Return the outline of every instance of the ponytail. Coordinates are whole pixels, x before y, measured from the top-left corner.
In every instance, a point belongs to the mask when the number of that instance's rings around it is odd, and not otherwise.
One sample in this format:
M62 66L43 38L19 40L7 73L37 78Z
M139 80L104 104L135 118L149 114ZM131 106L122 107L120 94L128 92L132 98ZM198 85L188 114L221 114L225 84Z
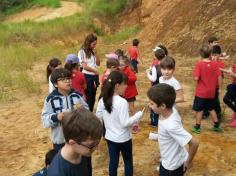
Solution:
M125 82L127 81L127 77L122 73L118 71L114 71L112 72L111 72L107 79L108 80L105 80L102 93L103 103L104 101L105 108L109 114L110 113L112 112L112 105L113 97L115 86L116 84L120 84Z
M57 58L52 58L49 62L46 69L46 77L48 81L49 79L49 77L54 69L60 65L62 64L60 60Z

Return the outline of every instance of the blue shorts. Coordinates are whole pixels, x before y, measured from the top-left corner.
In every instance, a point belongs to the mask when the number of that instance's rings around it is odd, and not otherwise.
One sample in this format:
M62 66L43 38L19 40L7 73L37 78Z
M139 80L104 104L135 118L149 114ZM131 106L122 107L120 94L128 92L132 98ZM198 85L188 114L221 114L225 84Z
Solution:
M195 96L193 106L193 110L198 112L201 111L206 110L210 111L214 109L215 107L215 100L214 98L210 99L206 99Z

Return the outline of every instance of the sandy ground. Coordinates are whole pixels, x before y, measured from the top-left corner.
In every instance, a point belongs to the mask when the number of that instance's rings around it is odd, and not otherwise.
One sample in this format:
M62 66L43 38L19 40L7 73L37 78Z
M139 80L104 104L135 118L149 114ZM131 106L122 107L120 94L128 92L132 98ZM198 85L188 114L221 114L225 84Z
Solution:
M40 115L44 98L47 94L48 90L48 86L45 80L45 68L46 62L40 62L34 66L32 71L35 79L40 83L42 92L39 96L31 95L26 96L18 92L16 96L17 100L11 104L2 104L0 111L1 116L0 121L1 126L0 133L0 140L1 144L0 149L0 162L2 163L0 167L0 175L9 176L15 175L22 176L30 175L34 172L43 167L44 157L47 150L51 148L49 136L49 129L43 129L40 120ZM223 123L224 133L215 133L210 130L212 124L210 120L203 120L202 134L193 136L199 139L200 143L199 150L195 159L193 168L185 175L194 176L236 176L236 153L235 149L236 139L236 130L231 128L225 127L225 122ZM149 121L149 114L146 112L140 124L141 128L140 132L133 136L134 176L154 176L158 174L156 168L159 163L159 152L158 143L148 139L149 132L154 132L158 129L153 128L148 125ZM193 88L189 85L193 84L189 75L191 70L186 67L178 67L176 71L176 76L180 81L184 89L185 93L186 102L178 105L178 109L182 115L184 127L189 130L194 122L193 114L191 108L193 93ZM94 175L99 176L108 175L108 156L106 143L103 139L97 150L93 156L93 161ZM139 94L136 105L136 109L142 109L148 102L146 95L149 84L145 76L144 68L148 66L145 63L145 67L141 65L137 83ZM121 158L119 166L119 176L123 175L123 163ZM227 113L230 113L227 108Z
M56 9L44 7L30 9L10 16L4 21L7 22L21 22L26 20L30 20L37 21L37 22L49 20L60 17L64 17L72 15L78 12L82 11L82 7L77 4L79 3L66 1L61 1L61 7L59 8L54 8Z

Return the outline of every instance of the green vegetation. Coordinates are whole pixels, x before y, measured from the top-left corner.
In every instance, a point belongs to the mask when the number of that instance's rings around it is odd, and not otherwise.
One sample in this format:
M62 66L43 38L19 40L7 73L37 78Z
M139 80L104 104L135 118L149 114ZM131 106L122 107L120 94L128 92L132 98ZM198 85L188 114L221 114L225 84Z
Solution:
M0 86L1 84L0 93L0 101L13 100L12 90L19 90L29 93L39 93L41 90L36 78L35 81L31 71L34 65L39 61L47 61L53 57L59 57L63 61L66 54L70 52L76 53L84 37L80 37L88 33L93 32L100 36L102 42L109 43L116 43L127 39L135 34L139 31L139 27L134 27L126 28L117 32L110 36L105 35L104 32L93 23L93 14L95 14L95 10L94 10L96 3L101 2L101 6L98 6L97 10L102 12L101 10L106 0L95 0L87 1L83 0L86 6L90 3L94 4L89 10L69 17L56 19L44 22L38 22L27 21L19 23L14 23L8 24L4 23L0 23ZM118 3L118 0L112 1L107 4L107 8L113 9L113 5ZM101 53L106 52L101 49ZM123 3L123 0L119 1ZM115 13L116 10L111 13Z

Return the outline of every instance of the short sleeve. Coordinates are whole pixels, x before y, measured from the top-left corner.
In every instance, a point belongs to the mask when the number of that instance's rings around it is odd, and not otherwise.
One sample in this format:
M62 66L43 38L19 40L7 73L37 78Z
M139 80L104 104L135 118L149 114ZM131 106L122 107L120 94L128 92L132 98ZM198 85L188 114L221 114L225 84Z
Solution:
M176 91L181 89L180 83L176 80L172 83L174 84L172 85L175 90Z
M192 135L184 129L182 125L178 124L174 125L171 129L168 130L169 135L174 138L174 139L179 145L183 147L184 146L189 143L189 142L192 138Z
M85 62L86 57L85 54L84 50L82 49L80 49L78 53L79 62L81 62L79 63Z
M193 72L193 76L196 77L200 77L200 67L198 63L195 65L195 67Z

